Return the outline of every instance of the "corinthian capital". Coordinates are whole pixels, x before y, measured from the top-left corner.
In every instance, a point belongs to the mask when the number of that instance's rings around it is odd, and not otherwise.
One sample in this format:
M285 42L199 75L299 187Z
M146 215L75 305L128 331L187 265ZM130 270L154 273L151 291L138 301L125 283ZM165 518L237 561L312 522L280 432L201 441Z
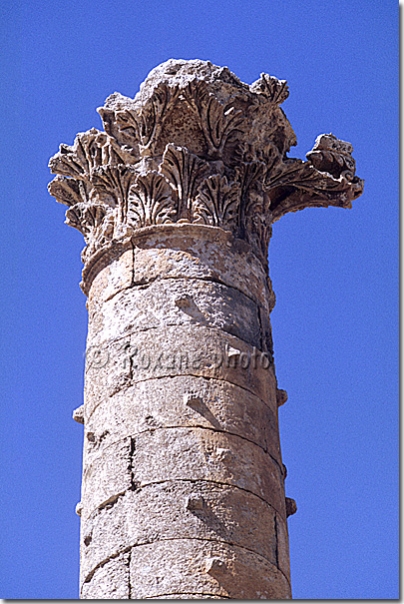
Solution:
M265 74L251 85L243 83L225 67L221 68L204 61L170 60L152 70L133 100L114 92L99 111L104 124L105 133L94 129L78 134L73 146L61 145L60 150L50 161L50 170L58 176L49 184L50 193L61 203L68 205L67 223L83 232L87 245L83 257L86 264L118 242L130 240L139 230L162 224L191 223L230 231L235 237L246 240L265 265L272 223L288 212L300 210L310 206L334 206L349 208L352 201L362 193L363 181L356 176L351 146L330 134L320 135L305 161L287 157L291 146L296 145L295 134L280 105L288 96L287 83Z

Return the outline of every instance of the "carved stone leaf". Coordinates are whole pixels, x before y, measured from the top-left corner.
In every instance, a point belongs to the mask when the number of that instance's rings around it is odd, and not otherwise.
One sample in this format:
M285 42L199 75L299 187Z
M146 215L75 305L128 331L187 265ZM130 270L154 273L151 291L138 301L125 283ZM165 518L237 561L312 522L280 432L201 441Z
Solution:
M257 186L260 188L263 181L266 170L266 166L264 162L260 161L251 161L249 162L242 162L236 170L237 178L240 183L243 198L246 199L250 189Z
M272 231L271 222L272 224L272 216L269 209L270 201L267 195L262 191L258 191L251 188L246 197L244 204L244 222L246 226L246 235L247 239L260 255L262 260L266 263L268 246Z
M271 210L274 220L278 220L285 213L302 209L306 207L326 207L330 205L349 208L353 199L359 196L363 190L363 181L355 177L351 182L342 176L335 178L330 173L318 171L311 163L296 159L287 160L275 173L268 174L264 187L272 199Z
M105 106L97 109L102 119L105 130L118 144L121 148L130 155L133 161L126 163L133 163L139 156L138 150L139 140L138 125L133 108L134 104L133 100L118 93L114 93L106 99Z
M138 148L143 156L152 153L157 142L163 125L166 112L170 104L174 103L178 95L178 88L170 87L163 83L159 83L155 88L147 103L139 106L133 101L117 94L113 95L107 100L106 107L98 109L108 132L115 136L119 143L128 147L136 155Z
M66 215L66 224L79 230L87 240L92 231L101 225L106 214L106 208L103 206L94 204L90 205L83 203L78 203L67 210Z
M262 195L262 183L264 178L266 167L265 163L260 161L242 162L236 170L237 179L240 184L241 194L241 203L239 204L237 224L240 236L245 237L247 223L246 220L246 216L254 210L251 206L252 200L256 200L257 196L252 194L257 191Z
M242 132L240 125L244 121L244 117L240 109L236 109L233 103L223 103L216 98L208 89L205 82L191 82L183 92L184 97L192 109L198 113L200 120L200 125L204 133L209 149L209 154L221 155L226 144L230 138L235 136L238 132Z
M155 88L150 100L139 113L139 117L140 121L139 126L141 144L145 149L153 147L156 143L163 124L163 118L169 103L174 101L178 93L178 89L174 89L162 83Z
M137 176L135 183L130 188L128 200L128 211L127 220L129 224L139 228L155 224L159 224L172 221L172 217L176 214L176 208L171 197L171 193L170 188L165 178L156 172L152 171L144 175Z
M93 194L98 194L101 199L113 207L118 207L119 211L119 221L124 223L127 212L127 208L129 191L136 178L137 174L133 166L123 165L115 166L103 166L94 169L91 174L91 180L94 186L93 190Z
M185 148L169 144L166 148L159 170L165 177L177 195L177 215L179 220L191 220L192 214L192 203L196 195L197 187L209 168L208 163L191 153Z
M240 201L240 187L239 183L233 182L229 184L226 176L214 175L205 179L199 189L199 193L195 200L194 209L195 216L202 222L215 226L219 226L223 228L231 229L235 227L237 223L238 208Z
M312 191L317 191L318 193L330 191L341 191L347 188L347 184L346 180L342 178L336 179L326 172L321 172L308 162L296 159L292 159L284 162L275 173L268 174L264 184L266 189L270 190L276 187L283 186L292 186L301 189L306 189Z
M278 105L284 102L289 97L289 89L285 80L279 80L274 77L264 73L262 73L260 79L249 86L251 91L262 95L269 101Z
M121 144L126 146L132 149L136 149L140 143L141 139L139 123L138 117L135 111L130 109L125 109L117 112L111 112L113 115L113 119L114 129L119 131L115 135ZM105 121L108 114L106 110L100 110L99 111Z
M266 174L272 170L276 169L276 167L282 163L282 158L281 154L276 146L272 142L268 142L260 148L254 150L256 159L261 162L265 164L265 168Z
M308 160L318 171L327 172L335 178L343 177L350 181L354 179L356 164L351 154L354 149L351 144L341 140L331 134L324 134L317 137L315 144L312 150L306 154Z
M49 193L54 196L58 202L69 206L88 201L88 188L85 182L67 177L57 175L48 186Z
M50 159L49 166L52 173L70 177L79 180L88 180L92 170L97 167L107 165L112 165L125 162L119 149L112 139L106 134L92 128L90 131L78 134L72 147L62 144L58 153Z

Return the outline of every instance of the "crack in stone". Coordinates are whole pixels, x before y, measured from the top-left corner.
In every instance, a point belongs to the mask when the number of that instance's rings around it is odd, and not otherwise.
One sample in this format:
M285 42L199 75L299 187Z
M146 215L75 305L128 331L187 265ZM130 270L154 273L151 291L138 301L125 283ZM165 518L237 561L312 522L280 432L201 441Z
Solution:
M279 558L278 539L278 530L277 515L275 512L274 519L274 525L275 545L275 559L277 568L280 570L279 563Z
M128 468L130 473L131 490L135 491L137 489L137 485L134 479L134 468L133 464L134 460L134 454L136 450L136 442L134 437L131 437L130 440L129 462L129 464Z
M122 550L115 552L108 557L97 564L90 572L84 580L82 584L90 582L96 571L100 568L104 566L111 560L115 559L121 555L129 552L133 549L140 547L151 546L158 543L176 541L193 541L215 543L221 545L229 545L232 547L247 551L253 554L267 563L276 568L278 572L282 574L286 579L290 586L290 581L283 571L276 566L273 562L264 556L253 550L244 546L228 541L222 541L215 539L192 537L183 537L181 538L172 538L160 539L146 543L136 543L126 547Z
M181 478L179 479L167 479L150 482L137 486L136 490L140 490L154 485L158 485L166 483L192 483L190 484L204 483L216 485L239 490L247 493L261 500L275 512L273 513L278 513L282 518L282 512L279 510L271 503L256 493L250 490L235 484L228 483L211 479L195 479ZM100 506L97 507L87 515L86 520L94 519L100 510ZM134 489L130 488L118 495L117 500L126 495L126 493Z
M136 433L136 436L149 433L153 433L158 431L179 429L183 430L185 429L189 430L200 429L209 431L213 433L224 434L228 434L235 437L250 443L261 449L278 467L282 478L284 475L283 464L275 458L263 447L257 443L245 437L235 433L205 426L194 425L192 426L183 426L158 426L149 428ZM86 475L88 470L94 462L102 458L105 452L111 447L129 438L131 442L130 447L130 456L131 460L129 466L131 473L131 481L133 484L133 455L135 452L135 438L131 436L125 436L111 442L103 449L101 453L93 457L90 464L85 468L84 475Z
M156 594L152 596L144 598L145 600L159 598L163 596L171 596L186 595L209 596L220 599L233 599L232 597L226 596L211 593L199 592L172 592L174 593L169 592L171 593ZM172 599L176 599L174 598L169 598ZM205 599L209 599L207 598L202 598Z
M97 512L107 508L109 509L113 507L121 497L125 495L126 491L126 490L112 496L99 505L96 510Z
M191 425L180 425L152 426L143 430L138 431L132 438L151 432L166 430L183 429L198 429L209 430L212 432L222 434L228 434L240 438L257 446L275 462L281 471L282 477L284 474L284 465L281 461L276 459L269 451L268 448L263 446L251 439L231 431L197 424L193 424ZM107 450L111 446L129 437L125 436L108 444L103 451ZM93 461L102 458L102 453L93 458ZM131 451L131 455L135 452L135 448Z
M134 242L131 239L132 253L132 280L131 286L133 287L135 284L135 277L136 273L135 269L136 261L136 254Z
M107 558L98 563L90 572L85 578L83 582L83 586L85 583L89 583L92 579L96 571L100 568L104 566L111 560L115 559L121 555L122 554L128 553L132 548L132 546L129 546L124 549L113 554L112 554Z
M128 553L127 565L128 569L128 599L132 599L132 593L131 576L130 572L131 560L132 548L131 548Z

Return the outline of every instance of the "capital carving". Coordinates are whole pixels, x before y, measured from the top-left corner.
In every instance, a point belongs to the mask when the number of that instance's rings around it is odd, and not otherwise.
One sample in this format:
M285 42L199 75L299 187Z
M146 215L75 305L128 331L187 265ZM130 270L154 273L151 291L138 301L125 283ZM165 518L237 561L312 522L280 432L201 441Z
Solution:
M286 213L314 206L336 206L346 208L363 192L363 181L356 176L351 145L330 134L319 135L306 161L287 157L290 147L296 144L296 137L280 105L289 95L286 82L264 74L251 85L243 83L225 67L221 68L204 61L169 60L151 71L133 100L115 92L98 111L102 117L105 133L94 129L78 134L73 146L61 145L60 150L50 161L50 170L58 176L49 184L49 191L59 202L68 206L66 223L82 231L87 244L82 259L86 264L117 243L130 240L138 230L156 225L182 223L205 225L229 231L237 238L246 239L265 265L272 224Z

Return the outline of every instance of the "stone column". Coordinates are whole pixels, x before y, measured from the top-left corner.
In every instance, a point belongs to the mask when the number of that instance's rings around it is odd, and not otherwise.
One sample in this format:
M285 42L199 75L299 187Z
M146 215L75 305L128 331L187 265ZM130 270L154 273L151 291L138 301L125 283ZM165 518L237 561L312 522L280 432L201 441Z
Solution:
M278 429L278 406L286 401L286 393L277 387L269 316L275 301L268 273L267 250L273 222L287 212L311 206L349 206L362 191L363 182L356 177L351 145L329 135L319 136L306 162L286 157L296 138L279 105L288 97L287 83L264 74L252 86L243 83L230 71L207 62L170 60L152 71L133 100L116 93L109 97L100 112L106 133L94 129L78 135L72 148L63 144L49 164L56 177L50 185L50 193L67 206L67 224L79 229L86 239L82 288L88 299L89 325L87 347L84 406L75 411L75 418L85 426L82 498L77 510L81 517L81 599L289 599L291 594L286 516L295 511L294 501L284 497L285 468L281 458Z

